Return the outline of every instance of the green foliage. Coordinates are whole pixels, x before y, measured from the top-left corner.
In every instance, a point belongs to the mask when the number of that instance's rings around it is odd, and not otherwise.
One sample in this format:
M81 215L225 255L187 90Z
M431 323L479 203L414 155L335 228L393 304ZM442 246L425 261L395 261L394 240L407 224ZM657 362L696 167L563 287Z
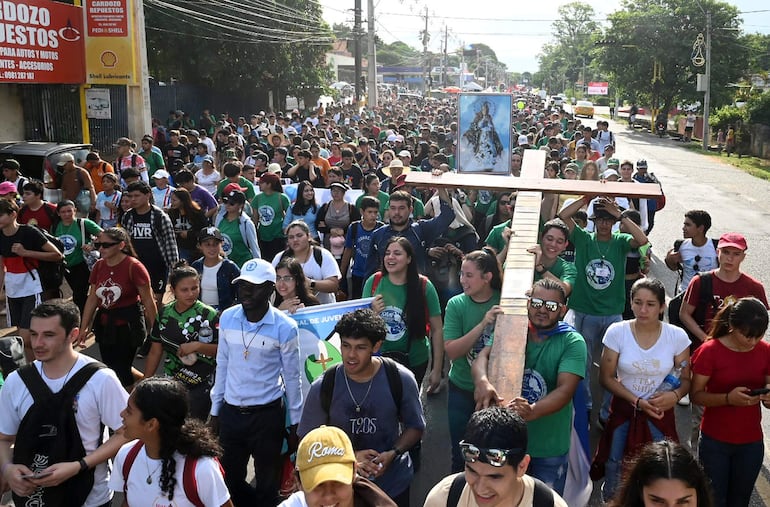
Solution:
M747 117L750 124L761 124L770 126L770 93L766 92L749 100L747 107Z
M729 125L738 125L742 123L746 120L746 109L733 106L722 106L709 116L709 124L715 132L720 129L727 131Z

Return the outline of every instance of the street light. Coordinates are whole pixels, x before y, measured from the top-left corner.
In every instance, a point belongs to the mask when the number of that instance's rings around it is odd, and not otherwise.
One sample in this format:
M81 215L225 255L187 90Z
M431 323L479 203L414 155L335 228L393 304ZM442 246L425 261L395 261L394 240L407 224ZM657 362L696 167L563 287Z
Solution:
M704 10L699 0L696 0L697 5L706 17L706 28L705 43L706 47L705 62L705 84L704 105L703 128L703 135L702 146L704 150L708 150L710 137L709 116L711 93L711 12Z

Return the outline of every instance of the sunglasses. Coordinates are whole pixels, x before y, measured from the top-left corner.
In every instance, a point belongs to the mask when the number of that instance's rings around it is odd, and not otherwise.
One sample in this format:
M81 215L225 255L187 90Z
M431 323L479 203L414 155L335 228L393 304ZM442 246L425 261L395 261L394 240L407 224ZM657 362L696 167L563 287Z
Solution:
M524 449L517 448L513 449L501 449L481 448L461 440L459 444L463 458L466 463L474 463L478 461L489 464L495 467L502 467L506 465L510 457L517 456L524 453Z
M286 275L288 276L277 276L276 278L276 282L280 282L289 283L295 281L294 277L290 275Z
M695 263L693 266L694 271L698 272L699 270L700 272L700 268L698 263L701 261L701 256L699 255L697 255L694 257Z
M555 301L548 301L538 298L530 298L529 300L530 306L534 309L539 309L545 305L546 309L551 312L556 312L562 305L562 303Z
M119 244L119 242L93 242L93 247L98 250L104 248L109 248Z

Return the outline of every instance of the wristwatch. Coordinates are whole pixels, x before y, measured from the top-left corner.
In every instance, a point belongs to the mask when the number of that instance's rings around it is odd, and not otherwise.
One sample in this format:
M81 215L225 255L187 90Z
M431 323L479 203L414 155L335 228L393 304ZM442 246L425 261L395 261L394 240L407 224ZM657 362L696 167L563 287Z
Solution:
M535 266L535 271L540 274L544 273L546 270L544 264L540 263Z
M311 279L309 284L311 288L315 288L316 284L316 281L312 279Z
M406 452L396 447L393 447L391 450L395 453L395 457L397 458L401 456Z

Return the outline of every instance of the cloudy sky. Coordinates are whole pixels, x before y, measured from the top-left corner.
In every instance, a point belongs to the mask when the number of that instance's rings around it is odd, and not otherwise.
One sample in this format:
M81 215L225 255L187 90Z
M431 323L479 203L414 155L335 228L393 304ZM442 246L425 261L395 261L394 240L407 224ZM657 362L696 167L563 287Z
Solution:
M558 18L558 6L566 4L571 0L543 0L529 4L496 0L440 0L392 1L374 0L377 35L389 43L399 40L419 49L423 47L418 33L424 28L426 6L428 14L428 29L431 36L429 50L436 53L442 51L444 28L448 27L450 51L468 43L485 43L495 51L499 60L505 63L510 71L536 71L538 67L537 55L543 45L551 40L552 22ZM744 31L749 32L770 33L770 2L766 0L734 0L727 2L736 6L742 14ZM354 0L320 0L326 20L331 24L335 22L346 22L352 25ZM620 0L605 0L592 3L596 13L596 21L602 24L608 14L620 8ZM366 30L367 0L363 0L363 25Z

